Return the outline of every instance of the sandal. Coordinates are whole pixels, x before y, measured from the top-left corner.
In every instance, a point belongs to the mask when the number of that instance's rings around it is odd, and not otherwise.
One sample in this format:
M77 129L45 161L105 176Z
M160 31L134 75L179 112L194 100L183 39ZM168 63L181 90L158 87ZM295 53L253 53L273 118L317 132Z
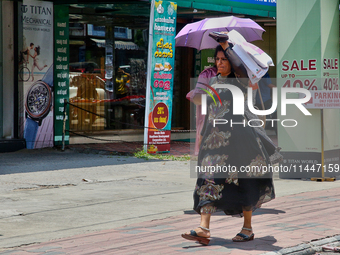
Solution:
M204 237L198 236L198 235L195 230L190 230L190 234L185 234L187 233L180 235L184 238L188 240L195 241L196 241L203 245L208 245L210 241L211 240L206 237ZM210 229L199 226L199 228L200 228L209 232L210 232Z
M250 236L242 233L239 233L235 236L239 236L243 239L235 240L232 241L236 242L244 242L254 240L254 234L253 232ZM247 228L243 227L242 229L250 231L252 231L252 228Z
M339 252L340 254L340 248L338 247L336 247L328 245L324 245L323 247L322 245L322 250L324 251L328 251Z

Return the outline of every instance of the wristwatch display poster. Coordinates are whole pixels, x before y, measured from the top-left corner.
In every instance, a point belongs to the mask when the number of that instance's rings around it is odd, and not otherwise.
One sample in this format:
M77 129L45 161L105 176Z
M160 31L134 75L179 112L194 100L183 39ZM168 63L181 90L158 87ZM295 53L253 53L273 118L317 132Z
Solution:
M33 149L48 147L53 147L54 123L54 118L52 108L55 105L54 100L54 64L58 62L54 57L54 47L60 42L54 40L54 5L52 1L30 0L23 0L18 3L18 15L23 18L20 23L22 27L22 32L18 39L22 46L18 50L24 49L25 50L29 49L30 52L26 59L27 62L25 72L28 73L30 79L24 79L18 84L19 88L19 105L18 109L19 119L19 126L20 138L26 139L26 148ZM32 21L43 21L45 22L34 22ZM20 70L18 65L18 72Z
M34 149L36 144L38 131L39 129L46 130L46 127L42 127L42 123L43 121L51 111L53 103L53 66L52 64L45 74L42 79L37 81L32 84L27 92L25 99L25 115L26 119L24 131L24 137L26 141L26 145L27 149ZM52 123L52 127L50 131L45 132L46 134L51 133L50 135L53 135L53 116L51 119Z

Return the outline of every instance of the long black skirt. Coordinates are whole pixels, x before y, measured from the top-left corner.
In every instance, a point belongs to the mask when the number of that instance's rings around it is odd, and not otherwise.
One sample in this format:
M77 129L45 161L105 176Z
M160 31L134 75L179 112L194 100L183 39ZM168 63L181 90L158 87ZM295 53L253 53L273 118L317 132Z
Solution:
M275 195L268 152L266 148L266 144L262 143L261 139L252 127L247 124L248 120L243 115L232 115L233 110L232 97L230 90L225 89L218 91L223 103L216 104L212 99L207 101L208 109L202 133L203 138L200 147L198 158L198 176L196 186L194 192L194 210L198 213L212 213L216 211L222 211L228 215L242 215L242 211L252 211L260 207L264 203L274 199ZM214 119L223 119L229 122L225 124L214 125Z

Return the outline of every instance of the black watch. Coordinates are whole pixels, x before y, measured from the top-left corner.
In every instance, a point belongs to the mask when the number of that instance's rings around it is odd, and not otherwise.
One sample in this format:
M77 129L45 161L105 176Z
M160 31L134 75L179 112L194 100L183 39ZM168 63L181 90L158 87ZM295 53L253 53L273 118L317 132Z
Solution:
M24 131L24 137L26 141L26 149L34 149L37 135L39 127L42 123L42 121L49 113L52 107L53 103L53 66L52 64L42 79L37 81L31 85L26 95L25 106L25 115L26 119Z
M52 64L41 80L39 80L32 84L27 93L26 97L25 108L26 112L25 114L26 118L29 118L37 122L39 127L41 125L42 121L49 113L53 104L53 95L52 91L53 87L53 66Z

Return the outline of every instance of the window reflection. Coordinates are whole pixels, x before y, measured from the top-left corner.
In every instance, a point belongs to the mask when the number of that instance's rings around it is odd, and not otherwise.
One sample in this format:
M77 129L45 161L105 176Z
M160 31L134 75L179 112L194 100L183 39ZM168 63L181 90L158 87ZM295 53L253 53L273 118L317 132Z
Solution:
M144 122L146 83L146 65L147 53L141 30L135 31L125 27L115 27L111 24L103 26L94 24L74 23L70 22L70 62L69 66L70 76L70 103L75 106L70 105L70 130L75 132L78 131L98 131L108 129L132 129L143 128Z

